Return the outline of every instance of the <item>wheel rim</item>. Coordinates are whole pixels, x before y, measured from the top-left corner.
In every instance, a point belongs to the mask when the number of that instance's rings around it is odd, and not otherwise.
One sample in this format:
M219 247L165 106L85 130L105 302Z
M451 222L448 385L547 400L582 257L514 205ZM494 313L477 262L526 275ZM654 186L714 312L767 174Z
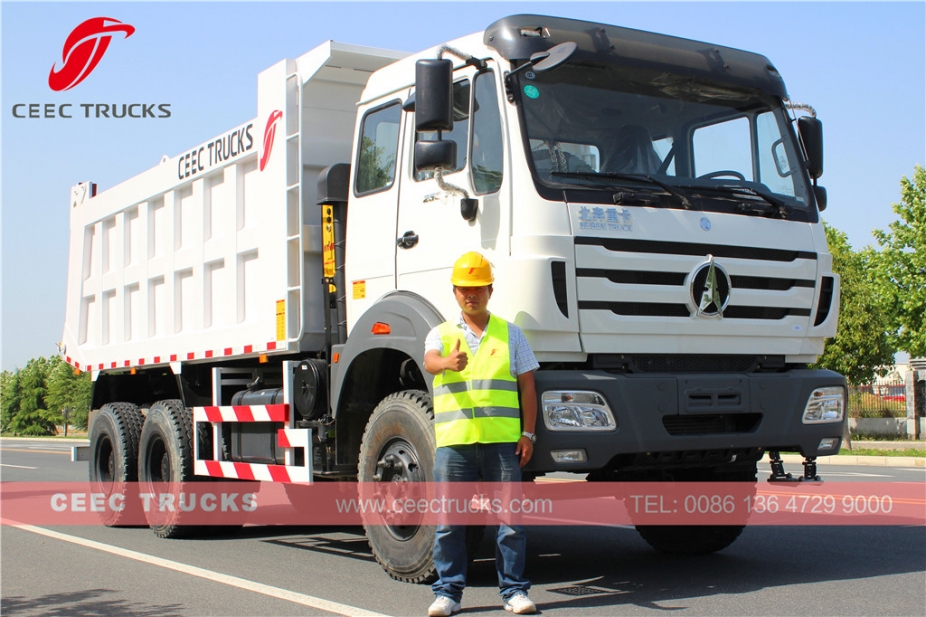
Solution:
M401 438L394 438L386 443L381 452L376 464L376 471L372 479L376 482L402 484L424 482L424 477L417 451L410 443ZM420 527L417 523L413 525L385 525L392 536L399 540L405 541L414 538ZM396 487L405 492L408 487Z
M97 444L95 457L96 465L97 484L102 487L107 494L111 492L115 477L116 462L115 461L115 453L112 442L105 436L100 438Z
M147 475L150 482L169 482L172 476L172 472L170 458L163 439L157 438L150 441L147 448Z

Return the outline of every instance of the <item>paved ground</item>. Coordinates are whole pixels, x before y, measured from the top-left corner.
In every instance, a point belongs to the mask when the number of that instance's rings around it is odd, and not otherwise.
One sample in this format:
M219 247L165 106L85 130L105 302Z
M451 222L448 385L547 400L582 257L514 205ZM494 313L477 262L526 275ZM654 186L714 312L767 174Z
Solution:
M835 464L844 465L910 467L926 467L926 457L918 456L887 456L851 455L824 456L817 459L817 465L831 465ZM853 440L848 446L844 444L843 448L855 450L913 450L926 451L926 440L909 440L859 441ZM781 459L789 464L796 463L800 464L804 459L798 454L782 454ZM67 442L75 446L87 445L86 440L78 439L46 438L58 442ZM768 459L767 455L762 459L762 463L767 463ZM70 431L71 436L76 434Z

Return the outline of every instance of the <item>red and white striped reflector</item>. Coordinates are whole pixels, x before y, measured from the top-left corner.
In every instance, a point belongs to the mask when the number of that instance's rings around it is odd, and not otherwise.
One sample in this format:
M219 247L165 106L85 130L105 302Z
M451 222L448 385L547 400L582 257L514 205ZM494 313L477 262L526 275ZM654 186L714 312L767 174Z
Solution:
M273 405L237 406L217 406L193 407L193 417L195 422L287 422L289 418L289 406L285 404L277 404Z

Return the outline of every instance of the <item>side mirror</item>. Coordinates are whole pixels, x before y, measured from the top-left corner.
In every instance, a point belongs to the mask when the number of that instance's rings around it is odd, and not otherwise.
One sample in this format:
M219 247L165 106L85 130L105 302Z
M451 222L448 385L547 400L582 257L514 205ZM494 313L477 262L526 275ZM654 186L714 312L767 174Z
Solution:
M570 41L559 44L545 51L536 53L531 56L530 62L535 72L543 72L549 70L558 66L567 60L577 50L577 43Z
M822 123L818 118L803 116L798 119L798 129L807 157L809 175L814 180L818 179L823 174L823 138Z
M571 57L577 48L577 43L570 41L558 44L548 50L535 52L528 61L512 71L505 76L505 86L507 94L507 99L510 103L514 103L515 98L511 90L511 80L514 75L523 70L530 68L536 72L543 72L554 68L562 64Z
M452 130L453 126L452 88L453 84L453 65L450 59L423 59L416 62L415 99L414 104L416 127L417 132L426 132L446 130Z
M822 212L826 209L827 205L827 192L824 187L815 185L813 187L813 191L817 206L818 211Z
M445 141L416 141L414 151L414 167L417 172L430 171L441 169L452 169L456 161L456 142L450 140Z

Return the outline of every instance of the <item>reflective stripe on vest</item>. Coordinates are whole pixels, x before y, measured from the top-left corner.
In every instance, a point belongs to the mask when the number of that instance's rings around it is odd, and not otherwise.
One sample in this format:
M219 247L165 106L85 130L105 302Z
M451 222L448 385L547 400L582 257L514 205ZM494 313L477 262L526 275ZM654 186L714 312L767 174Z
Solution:
M433 385L435 418L435 434L438 447L478 443L496 443L517 442L521 432L520 410L516 377L511 376L507 321L491 316L475 357L471 352L463 334L456 322L447 322L438 327L444 350L453 349L460 340L460 348L468 355L468 365L462 372L447 371L435 376Z

